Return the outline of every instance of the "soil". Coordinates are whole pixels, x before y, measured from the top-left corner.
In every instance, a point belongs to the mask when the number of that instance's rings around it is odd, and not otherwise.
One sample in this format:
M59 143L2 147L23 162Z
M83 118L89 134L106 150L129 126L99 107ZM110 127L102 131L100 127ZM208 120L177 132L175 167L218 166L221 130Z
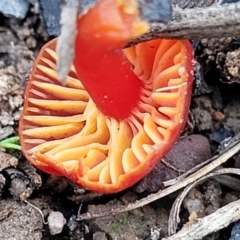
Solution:
M240 132L240 39L236 38L225 38L194 41L196 60L196 78L188 124L181 138L174 148L165 158L166 164L161 163L154 169L152 173L133 187L119 194L113 195L104 195L92 194L64 178L50 176L33 168L19 151L1 149L0 154L0 240L40 239L49 240L71 239L120 240L145 239L157 240L167 235L168 219L170 210L176 195L172 195L138 209L113 216L87 221L76 221L78 212L93 212L97 209L101 211L132 202L160 189L163 182L180 175L213 155L221 141ZM35 58L41 46L50 39L40 14L30 10L25 20L18 20L0 15L0 140L18 134L18 122L23 103L25 86ZM194 211L201 217L213 212L225 204L239 198L240 194L235 190L227 188L214 180L210 180L198 186L185 200L181 215L181 224L188 221L189 214L193 211L189 202L194 202ZM231 225L227 228L204 239L230 239ZM230 161L231 166L239 167L239 155ZM53 218L49 218L50 213L60 213ZM179 148L184 150L179 154Z

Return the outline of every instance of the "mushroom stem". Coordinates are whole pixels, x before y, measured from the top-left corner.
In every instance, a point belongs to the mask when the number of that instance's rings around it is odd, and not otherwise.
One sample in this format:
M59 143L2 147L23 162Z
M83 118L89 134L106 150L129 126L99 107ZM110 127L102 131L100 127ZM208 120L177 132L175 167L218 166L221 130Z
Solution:
M97 3L94 8L90 9L87 14L79 17L78 22L79 33L77 34L75 59L74 63L79 78L100 111L107 116L112 117L118 120L127 118L132 112L139 102L143 83L138 78L133 72L129 63L122 50L128 41L148 31L148 24L138 19L138 6L135 0L123 1L125 0L105 0Z

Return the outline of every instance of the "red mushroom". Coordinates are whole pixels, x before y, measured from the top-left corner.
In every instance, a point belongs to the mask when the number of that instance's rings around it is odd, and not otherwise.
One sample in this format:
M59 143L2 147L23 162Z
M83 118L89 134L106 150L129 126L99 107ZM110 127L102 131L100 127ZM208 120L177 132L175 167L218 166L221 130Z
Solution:
M48 173L66 176L84 187L97 192L113 193L126 189L144 177L171 148L179 136L188 114L191 93L192 79L192 65L193 55L190 43L186 40L167 40L159 39L137 44L133 47L122 49L127 42L147 31L147 24L138 19L138 8L134 0L127 1L121 0L101 0L86 14L79 17L78 22L79 31L76 42L76 56L66 81L66 85L62 86L56 74L56 39L46 44L41 51L36 61L27 85L24 108L20 121L20 134L23 153L32 164Z

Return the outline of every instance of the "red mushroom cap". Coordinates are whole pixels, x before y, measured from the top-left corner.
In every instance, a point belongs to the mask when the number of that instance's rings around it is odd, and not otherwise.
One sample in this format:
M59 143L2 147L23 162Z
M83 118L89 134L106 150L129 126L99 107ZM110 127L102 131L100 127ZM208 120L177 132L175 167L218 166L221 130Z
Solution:
M55 52L56 40L52 40L43 47L36 61L27 86L24 107L20 122L20 129L21 143L24 154L31 163L46 172L66 176L81 185L93 191L109 193L121 191L131 186L145 176L171 148L179 136L187 117L190 102L193 71L192 67L193 53L190 43L185 40L165 40L161 39L153 40L122 50L123 46L131 39L140 35L147 30L147 25L138 19L137 4L132 0L128 1L118 0L102 0L85 15L79 17L78 22L79 31L76 42L76 56L66 81L66 85L62 86L56 74L56 64L57 56Z

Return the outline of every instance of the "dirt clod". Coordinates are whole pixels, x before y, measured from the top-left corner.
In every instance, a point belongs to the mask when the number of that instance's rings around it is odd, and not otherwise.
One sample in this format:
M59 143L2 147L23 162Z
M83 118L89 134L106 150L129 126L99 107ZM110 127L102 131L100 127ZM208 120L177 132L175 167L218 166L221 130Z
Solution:
M227 53L225 63L225 68L227 75L228 73L227 78L229 81L229 83L238 82L240 81L240 49L237 49L237 50L230 52Z
M0 152L0 172L4 169L10 167L16 167L18 163L18 159L11 155L3 152L1 150Z

